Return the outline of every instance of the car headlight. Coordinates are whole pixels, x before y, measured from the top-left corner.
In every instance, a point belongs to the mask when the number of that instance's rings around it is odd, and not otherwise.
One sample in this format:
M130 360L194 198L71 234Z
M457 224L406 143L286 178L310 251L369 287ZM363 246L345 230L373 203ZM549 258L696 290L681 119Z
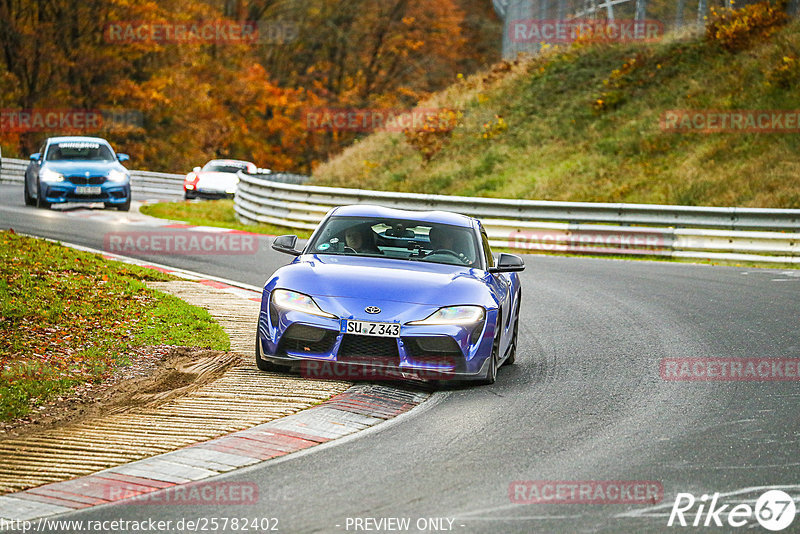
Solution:
M322 311L310 296L289 290L277 289L272 292L272 303L276 306L288 310L292 310L319 316L329 318L336 318L336 316L326 312Z
M468 325L480 322L484 317L484 309L479 306L454 306L441 308L423 320L409 322L408 325Z
M128 176L127 173L114 169L108 172L108 179L113 182L122 182L126 180Z
M43 169L40 174L40 180L47 182L64 182L64 176L60 173L47 169Z

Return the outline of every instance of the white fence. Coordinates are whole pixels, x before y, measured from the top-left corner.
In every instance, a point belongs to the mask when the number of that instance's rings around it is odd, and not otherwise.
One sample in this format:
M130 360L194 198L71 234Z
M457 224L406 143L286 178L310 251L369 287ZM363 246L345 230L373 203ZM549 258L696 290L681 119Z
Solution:
M313 229L332 207L350 204L374 204L402 209L455 211L479 218L487 230L492 246L528 251L624 255L794 263L800 262L800 210L777 209L697 207L636 204L580 203L461 197L375 191L286 184L240 174L240 184L235 203L236 215L245 223L268 223L292 228Z

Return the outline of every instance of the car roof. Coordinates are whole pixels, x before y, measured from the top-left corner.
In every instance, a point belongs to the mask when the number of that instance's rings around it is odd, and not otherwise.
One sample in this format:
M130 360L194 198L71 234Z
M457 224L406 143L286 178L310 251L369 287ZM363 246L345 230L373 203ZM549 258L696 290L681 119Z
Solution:
M406 219L471 228L474 224L475 220L474 218L452 212L438 210L434 211L427 211L405 210L365 204L344 206L336 208L331 212L331 216L342 217L374 217L392 219Z
M104 143L110 145L108 141L102 138L97 137L79 136L61 136L57 137L52 137L48 139L48 143L75 142L95 142Z
M243 160L227 159L215 159L207 162L206 165L207 165L211 163L218 163L222 164L227 163L251 164L253 163L248 161Z

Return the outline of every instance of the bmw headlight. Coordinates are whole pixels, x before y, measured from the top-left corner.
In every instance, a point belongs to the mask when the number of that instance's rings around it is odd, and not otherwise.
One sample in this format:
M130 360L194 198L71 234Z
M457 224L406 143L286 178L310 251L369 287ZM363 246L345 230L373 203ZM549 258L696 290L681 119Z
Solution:
M297 311L310 314L328 318L336 318L336 316L326 312L322 311L310 296L300 293L288 290L281 289L277 289L272 292L272 303L276 306L283 309Z
M108 174L108 179L113 182L122 182L126 180L128 176L125 172L116 169L112 169Z
M64 176L60 173L53 171L49 169L43 169L40 174L40 180L47 182L64 182Z
M423 320L409 322L408 325L471 325L483 321L485 312L483 308L479 306L453 306L441 308Z

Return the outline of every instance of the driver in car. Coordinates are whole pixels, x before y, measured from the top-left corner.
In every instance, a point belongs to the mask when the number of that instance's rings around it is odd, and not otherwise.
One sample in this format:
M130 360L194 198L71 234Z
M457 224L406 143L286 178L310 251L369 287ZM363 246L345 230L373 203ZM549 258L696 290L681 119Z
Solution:
M463 249L458 243L457 236L443 228L439 227L432 227L429 232L429 240L431 244L431 252L427 255L431 255L441 251L449 251L464 262L469 264L469 260L465 255Z
M345 245L357 253L372 254L380 254L381 252L375 244L374 238L374 234L369 226L352 226L345 231Z

